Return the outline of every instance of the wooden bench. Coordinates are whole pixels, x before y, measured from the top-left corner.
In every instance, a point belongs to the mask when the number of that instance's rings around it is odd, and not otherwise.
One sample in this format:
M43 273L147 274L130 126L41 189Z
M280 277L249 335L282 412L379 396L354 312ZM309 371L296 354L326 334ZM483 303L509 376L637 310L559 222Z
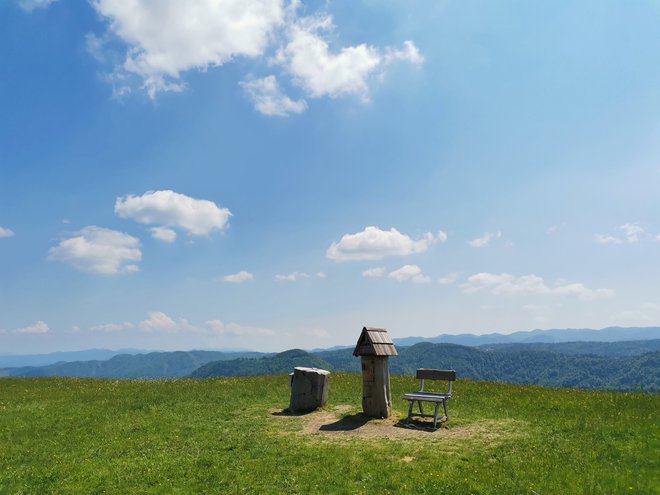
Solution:
M420 390L416 392L404 394L404 400L410 401L408 416L409 421L413 416L424 417L433 417L433 429L437 428L439 407L442 403L444 410L444 417L439 420L443 422L448 420L447 401L452 398L452 385L456 378L456 372L453 370L439 370L422 368L416 370L416 378L420 380ZM442 393L428 392L424 390L425 380L440 380L448 382L448 389L447 393ZM435 403L435 410L433 415L428 414L424 414L422 402ZM413 413L413 407L416 401L418 403L420 414Z

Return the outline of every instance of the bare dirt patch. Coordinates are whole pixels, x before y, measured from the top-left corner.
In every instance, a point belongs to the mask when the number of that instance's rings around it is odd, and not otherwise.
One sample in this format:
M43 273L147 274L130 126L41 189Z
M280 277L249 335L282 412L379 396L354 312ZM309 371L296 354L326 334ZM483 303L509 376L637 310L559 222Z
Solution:
M436 430L432 430L432 420L416 420L410 423L404 418L392 417L385 419L370 418L360 413L351 413L355 409L348 405L339 405L322 409L306 414L292 414L280 409L269 410L271 417L287 420L295 428L284 430L281 434L292 434L309 436L325 440L372 439L415 439L427 442L446 442L450 440L472 439L492 442L504 438L519 435L521 430L515 421L499 421L487 420L463 426L444 425ZM403 462L411 462L404 458Z

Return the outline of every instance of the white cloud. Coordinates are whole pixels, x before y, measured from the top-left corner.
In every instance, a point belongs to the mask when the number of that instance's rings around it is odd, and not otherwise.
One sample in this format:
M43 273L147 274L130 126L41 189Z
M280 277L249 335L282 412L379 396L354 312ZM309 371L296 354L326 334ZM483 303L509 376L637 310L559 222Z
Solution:
M239 284L254 279L253 274L243 270L237 273L224 276L223 279L225 282Z
M213 230L221 230L226 227L229 219L232 214L227 208L222 208L212 201L196 199L170 190L163 190L159 191L149 191L140 196L129 195L117 198L115 205L115 213L122 218L128 218L144 224L153 224L184 229L191 235L207 235Z
M23 334L44 334L49 332L49 326L45 322L40 320L32 324L25 327L17 329L13 332Z
M173 243L176 239L177 235L175 231L165 227L152 227L150 230L152 237L157 240L168 243Z
M31 12L36 9L45 8L58 0L18 0L18 4L24 11Z
M103 332L108 333L120 331L135 328L136 325L130 322L125 322L123 323L113 323L103 324L97 325L90 327L90 331L97 332Z
M287 4L282 0L199 0L192 2L173 0L90 0L95 9L107 22L107 32L101 35L88 35L88 50L100 63L112 58L103 54L117 38L126 47L108 78L114 85L114 93L120 96L132 91L133 80L138 80L151 98L164 91L180 92L186 87L181 75L190 70L202 71L225 64L237 57L249 57L279 68L290 76L295 84L311 97L357 95L367 101L370 81L375 74L380 79L388 65L401 61L420 67L425 60L412 40L405 40L400 48L389 47L382 49L362 43L351 46L331 47L327 40L334 28L332 17L326 14L299 16L297 11L301 2L293 0ZM307 106L304 100L293 100L280 91L274 75L241 84L251 97L258 111L267 115L284 115L303 112ZM277 54L268 60L269 53Z
M438 283L444 285L448 285L452 284L456 282L460 274L456 272L454 272L446 275L438 279Z
M594 239L597 243L602 244L620 244L623 242L619 238L609 235L594 234Z
M415 283L428 283L432 280L429 277L424 275L420 267L416 265L405 265L400 268L389 273L387 277L393 279L398 282L411 281Z
M13 231L7 228L4 228L0 226L0 238L6 238L11 237L15 235Z
M253 103L257 111L265 115L272 116L287 116L291 114L298 114L303 112L307 109L307 105L304 99L298 100L293 100L282 92L275 76L271 75L264 78L240 82L240 84L243 88Z
M143 82L143 86L152 98L160 91L180 91L183 87L179 77L181 73L192 69L203 70L225 64L237 56L256 57L264 53L276 28L284 22L285 11L282 0L198 0L191 2L176 0L131 0L92 0L92 4L99 14L108 20L108 30L128 45L123 62L117 69L121 73L137 75Z
M293 272L293 273L287 275L283 275L279 274L275 275L275 279L279 281L289 281L294 282L303 279L309 278L309 275L306 273L297 272Z
M140 270L134 263L141 261L140 241L136 238L121 232L95 226L87 226L70 237L63 240L56 246L49 250L48 259L66 263L82 271L94 273L110 275L122 272L134 272Z
M645 229L636 223L627 223L620 226L619 229L623 231L622 237L619 237L607 234L608 235L596 234L594 236L594 240L600 244L621 244L624 242L631 244L640 242L641 236L645 233Z
M441 231L437 236L427 232L420 240L415 240L393 228L388 231L381 230L377 227L369 226L362 231L354 234L345 234L339 242L333 242L326 252L326 256L330 259L337 261L362 260L379 260L389 256L405 256L426 251L434 242L444 242L447 238L446 233Z
M500 238L502 234L498 231L497 233L486 232L483 236L472 240L467 243L474 248L479 248L484 247L490 244L491 240L495 238Z
M234 323L230 323L226 324L218 319L205 322L206 326L215 334L230 336L274 336L275 332L267 328L254 327L241 325Z
M322 17L305 17L290 26L288 44L278 52L277 61L284 65L299 85L312 97L329 96L334 97L347 94L356 94L366 99L368 95L368 77L382 62L381 56L376 48L365 44L341 48L338 52L332 53L327 42L321 37L321 32L332 29L332 19L329 15Z
M282 65L293 78L294 82L303 88L310 97L356 95L367 101L369 94L369 78L382 70L394 61L405 61L420 66L425 60L412 41L406 40L401 49L387 48L383 51L364 43L332 50L324 37L334 29L332 17L328 15L317 15L292 19L288 27L286 44L278 50L274 61Z
M327 278L327 275L323 272L317 272L316 275L317 278L323 279Z
M646 303L642 304L642 309L647 310L660 312L660 304L654 303L648 302L650 303Z
M473 294L485 290L495 295L555 295L573 297L583 300L591 300L610 297L614 295L614 290L604 288L592 289L586 287L580 283L568 283L563 282L553 287L549 287L542 278L532 274L516 277L507 273L495 274L483 272L470 276L466 283L460 284L460 289L467 294Z
M366 278L379 278L384 276L386 271L386 267L377 267L368 269L362 271L362 276Z
M573 283L570 284L554 287L552 293L560 295L577 297L578 299L585 300L591 300L611 297L615 294L613 290L604 288L592 289L586 287L581 283Z
M170 317L164 313L159 311L148 313L148 319L142 321L137 325L141 330L148 331L160 331L173 332L179 330L179 325Z
M628 224L621 225L619 229L623 230L626 242L631 243L637 243L640 239L640 235L646 231L642 227L637 224L633 224L627 223Z
M387 49L385 55L385 63L391 63L397 61L405 61L419 66L423 64L425 60L418 49L412 41L406 40L403 44L403 48L398 49L390 48Z

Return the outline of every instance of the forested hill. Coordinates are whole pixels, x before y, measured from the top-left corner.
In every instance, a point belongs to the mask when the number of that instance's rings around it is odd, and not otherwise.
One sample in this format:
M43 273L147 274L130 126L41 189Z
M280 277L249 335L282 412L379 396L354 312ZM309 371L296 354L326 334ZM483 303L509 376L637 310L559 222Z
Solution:
M660 392L660 351L633 356L616 357L588 354L574 355L534 350L504 350L480 349L452 344L421 343L410 347L400 347L398 356L390 358L390 369L392 374L403 375L413 375L416 369L421 367L455 369L460 377L479 380L542 385L546 386L591 389L634 390L639 391ZM209 364L191 375L195 377L253 375L290 372L294 366L315 366L338 372L360 372L360 360L352 355L352 349L311 353L295 350L295 362L277 357L268 357L257 359L243 359Z
M239 357L250 357L263 355L255 352L233 353L214 351L178 351L176 352L156 352L145 354L132 355L124 354L105 360L77 361L51 364L47 366L11 368L0 371L3 375L10 376L34 377L45 376L89 377L96 378L176 378L185 376L207 363L228 359L233 360Z
M268 357L240 359L228 361L220 361L206 364L191 374L190 377L200 378L216 376L244 376L265 375L287 373L293 371L293 368L298 366L330 369L334 367L327 361L318 356L299 349L293 349Z

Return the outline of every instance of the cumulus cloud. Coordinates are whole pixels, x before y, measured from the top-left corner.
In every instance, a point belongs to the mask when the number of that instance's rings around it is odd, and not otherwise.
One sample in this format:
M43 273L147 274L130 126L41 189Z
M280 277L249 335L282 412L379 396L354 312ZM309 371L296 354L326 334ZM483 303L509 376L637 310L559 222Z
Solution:
M474 248L481 248L486 246L490 244L493 239L501 237L502 233L498 231L497 233L486 232L483 236L472 240L467 243Z
M328 15L311 16L295 18L288 26L286 43L278 50L275 61L283 66L292 77L294 82L304 89L311 97L356 95L367 101L369 93L369 79L375 74L381 72L388 65L396 61L405 61L420 66L425 60L413 42L409 40L405 41L402 48L386 48L384 51L364 43L333 50L325 38L334 28L332 17Z
M141 330L148 331L158 331L175 332L181 326L165 313L158 311L148 313L148 319L142 321L137 325Z
M256 110L261 113L268 116L287 116L291 114L298 114L304 112L307 108L307 104L304 99L298 100L292 100L290 97L283 93L274 74L264 78L245 81L239 83L253 103Z
M294 272L292 273L287 275L283 275L279 274L275 275L275 279L279 281L287 281L294 282L303 279L309 278L309 275L306 273L298 272Z
M18 4L21 8L27 12L31 12L36 9L46 8L46 7L58 0L18 0Z
M411 281L415 283L428 283L431 281L430 277L424 275L420 267L416 265L405 265L400 268L389 273L388 277L398 282Z
M88 226L64 239L56 246L49 250L48 259L62 262L70 265L82 271L108 275L116 274L122 272L134 272L140 270L136 264L142 257L139 240L131 235L121 232L95 226Z
M237 273L224 276L223 279L225 282L238 284L255 279L252 273L243 270Z
M202 70L223 65L238 56L253 57L262 55L268 46L274 29L284 22L285 10L282 0L197 0L193 2L184 2L177 0L161 0L157 2L146 0L92 0L92 4L98 13L108 20L108 30L128 46L119 71L139 77L143 81L143 86L152 98L160 91L180 91L183 87L180 78L180 73L193 69Z
M354 234L346 234L337 242L333 242L326 252L326 256L330 259L337 261L362 260L379 260L389 256L404 256L427 251L430 246L437 242L444 242L448 236L441 230L437 236L427 232L421 239L415 240L393 228L388 231L381 230L377 227L369 226L362 231Z
M140 196L129 195L117 198L115 205L115 213L122 218L130 219L145 224L155 224L163 226L180 228L192 235L207 235L214 230L222 230L227 226L231 213L227 208L222 208L212 201L197 199L169 190L149 191Z
M50 332L49 326L45 322L40 320L32 324L25 327L19 328L14 331L15 333L24 334L44 334Z
M384 267L376 267L374 268L367 269L363 271L362 272L362 276L366 278L379 278L384 276L386 272L386 268Z
M7 228L4 228L0 226L0 238L6 238L11 237L15 235L13 231Z
M270 69L276 67L288 76L307 95L311 97L357 95L367 101L370 82L374 75L381 79L386 68L397 61L419 66L424 63L424 58L413 41L407 40L399 47L378 48L364 43L352 45L331 47L328 41L334 29L332 17L324 13L302 16L298 14L299 1L293 0L287 4L282 0L198 0L194 2L137 0L89 0L107 24L106 34L88 36L88 49L101 63L108 58L102 52L116 40L121 41L122 51L118 62L108 78L115 84L115 94L122 95L132 90L131 79L136 79L151 98L164 91L181 92L185 86L181 74L191 70L205 70L223 65L238 57L249 57L266 63ZM306 110L306 101L292 99L282 93L273 74L264 78L241 83L258 110L267 115L286 115Z
M157 240L168 243L173 243L176 239L177 235L175 231L165 227L154 227L150 229L152 237Z
M469 277L466 282L460 285L460 289L467 294L472 294L486 290L495 295L523 295L544 294L574 297L583 300L590 300L614 296L614 290L604 288L594 289L588 288L581 283L559 284L550 288L545 282L543 278L532 274L517 277L506 273L497 274L482 272Z
M228 336L273 336L276 334L271 329L241 325L234 323L230 323L226 324L218 319L205 322L206 325L213 333Z

